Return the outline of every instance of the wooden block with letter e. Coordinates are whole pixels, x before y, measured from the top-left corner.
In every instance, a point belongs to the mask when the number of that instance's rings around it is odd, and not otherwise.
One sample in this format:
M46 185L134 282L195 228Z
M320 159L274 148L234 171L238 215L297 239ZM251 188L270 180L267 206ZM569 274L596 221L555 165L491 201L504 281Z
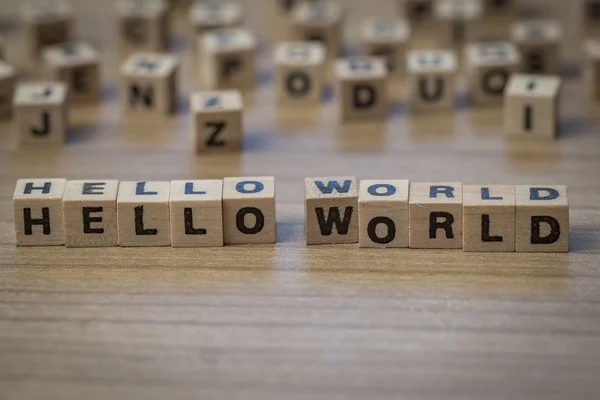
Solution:
M222 180L173 180L170 187L170 216L171 246L176 247L218 247L223 246L223 225L222 200L223 184Z
M558 76L514 74L510 79L505 95L504 118L504 128L506 134L511 135L545 137L554 138L557 133L557 124L559 116L559 96L561 84L561 80Z
M332 59L338 57L342 49L342 25L344 14L342 7L341 2L334 0L323 0L321 1L304 1L297 4L293 9L291 13L292 39L300 41L316 41L320 42L325 46L327 58Z
M43 47L47 46L70 41L72 37L73 25L74 18L70 3L65 0L29 0L22 3L22 18L26 26L26 33L30 56L36 59Z
M243 144L243 110L242 97L239 91L229 90L231 91L201 92L194 93L191 97L191 104L193 116L193 130L196 152L200 153L220 151L241 151Z
M322 244L357 243L359 238L358 229L358 189L355 177L316 177L305 179L305 232L307 245Z
M409 192L409 247L414 248L437 249L462 249L462 234L463 223L462 208L463 204L461 183L433 183L411 182Z
M355 57L351 58L338 60L335 65L335 73L337 80L337 91L340 120L384 120L388 112L388 101L386 87L386 83L388 75L384 60L377 57Z
M390 75L402 76L405 69L405 59L408 42L410 35L410 29L406 20L402 19L368 19L363 23L361 32L363 52L366 55L384 57Z
M65 247L106 247L118 245L117 215L117 196L119 184L118 180L76 180L67 182L63 199L64 226L65 232Z
M467 252L515 252L515 220L516 216L515 201L515 187L511 185L463 185L463 250Z
M17 246L37 246L60 245L65 244L63 213L63 195L66 183L66 179L18 179L13 198L13 209Z
M195 34L202 34L210 30L225 28L229 28L241 25L243 18L243 9L241 4L236 1L225 0L220 2L206 1L196 1L191 5L189 13L190 22Z
M275 60L277 67L276 75L277 97L280 102L293 103L316 103L321 100L325 82L325 49L322 44L315 42L284 42L278 44L275 50Z
M141 181L137 182L123 181L119 185L117 200L118 234L119 246L140 247L168 246L171 244L169 203L170 189L170 183L158 181Z
M599 100L600 98L600 38L596 39L588 39L583 43L583 47L585 55L585 59L583 71L585 85L587 94L592 101Z
M358 203L359 221L359 247L399 248L408 247L408 236L409 232L408 209L409 180L362 180L360 184Z
M241 178L225 178L223 182L223 218L224 240L225 244L270 244L275 243L275 177L243 177Z
M411 108L415 110L446 109L452 109L455 104L455 96L456 80L455 76L457 69L457 64L456 57L453 51L443 50L413 50L408 53L407 62L408 97Z
M116 5L118 18L119 30L119 36L122 48L126 50L142 51L161 51L165 49L167 38L167 6L164 0L118 0Z
M21 144L46 143L60 144L65 142L68 125L68 110L67 99L68 89L67 85L61 82L29 82L18 84L13 100L14 120Z
M3 61L0 61L0 119L10 117L12 108L14 89L15 91L16 73L16 69L11 65Z
M121 83L120 88L123 107L127 112L134 111L142 111L163 114L170 114L175 112L177 104L177 82L179 62L175 56L167 54L141 52L131 55L121 68Z
M582 36L585 38L596 38L600 36L600 0L583 0L583 5L581 9L583 14L582 17Z
M515 23L512 29L512 39L517 45L523 59L523 65L522 72L540 74L553 74L555 75L560 73L560 47L563 37L562 28L558 22L549 20L533 20Z
M524 185L516 185L516 252L569 252L569 208L568 195L566 186Z

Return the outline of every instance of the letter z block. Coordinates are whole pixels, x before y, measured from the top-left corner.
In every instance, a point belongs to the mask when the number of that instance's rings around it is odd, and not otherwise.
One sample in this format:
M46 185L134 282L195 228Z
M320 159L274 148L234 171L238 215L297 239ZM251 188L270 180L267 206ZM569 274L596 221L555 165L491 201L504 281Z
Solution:
M34 0L24 2L21 11L23 20L26 26L26 34L29 53L34 59L37 58L43 48L52 45L69 41L72 36L74 18L71 6L67 1L61 0Z
M164 0L120 0L116 3L119 27L119 38L121 43L121 47L125 50L161 51L165 49L167 38L167 5Z
M242 97L239 91L200 92L191 95L191 104L193 116L193 133L195 140L196 153L203 153L229 151L237 152L242 150L243 142L243 110Z
M275 50L276 74L276 79L278 99L281 102L297 104L300 103L317 103L321 100L325 81L326 68L325 61L325 49L322 44L314 42L285 42L277 45Z
M363 53L369 56L384 57L390 75L403 76L405 69L405 57L410 35L410 29L406 20L400 19L369 19L363 23L361 32L362 40Z
M15 68L8 64L0 60L0 119L10 117L12 110L12 101L14 92L16 77L16 72Z
M535 20L515 23L512 28L512 38L514 43L516 43L523 59L523 65L522 72L537 74L547 74L558 75L560 72L560 45L563 39L563 34L561 26L558 22L549 20Z
M292 36L294 40L303 41L314 41L322 43L325 47L327 52L326 54L328 59L333 59L337 58L341 51L342 45L342 25L344 14L340 2L328 0L322 0L318 1L303 1L299 3L292 9L290 17L290 23L292 27Z
M454 52L441 50L419 51L414 51L408 52L407 61L408 95L411 108L415 110L448 109L454 108L455 102L455 97L456 81L455 76L457 69L457 61Z

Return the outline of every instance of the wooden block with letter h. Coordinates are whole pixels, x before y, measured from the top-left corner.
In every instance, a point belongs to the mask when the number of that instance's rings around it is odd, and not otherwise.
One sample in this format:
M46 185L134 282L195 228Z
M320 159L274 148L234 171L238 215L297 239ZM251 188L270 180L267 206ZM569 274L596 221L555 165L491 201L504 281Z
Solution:
M189 14L190 22L195 34L202 34L213 29L229 28L241 25L243 18L243 9L241 4L236 1L225 0L220 2L206 1L195 1L190 8Z
M421 51L413 50L408 53L407 62L408 95L411 108L418 110L443 109L452 109L455 104L455 87L457 64L456 57L453 51L441 50L435 50Z
M13 96L15 88L16 76L16 69L6 62L0 61L0 119L10 117L12 110Z
M361 34L362 38L363 53L370 56L384 57L390 75L402 76L405 70L405 57L410 35L410 29L406 21L402 19L369 19L363 23Z
M558 22L549 20L533 20L516 23L512 29L512 36L513 40L517 45L523 59L523 63L522 72L526 73L545 74L551 74L556 75L560 73L560 47L563 37L562 28Z
M241 151L243 146L243 110L242 97L239 91L231 90L229 91L201 92L196 93L191 96L191 104L193 116L193 130L196 152L200 153L222 151Z
M317 41L323 44L326 49L326 55L328 59L335 59L341 53L342 45L342 24L344 16L341 2L333 0L323 0L321 1L304 1L297 4L293 9L291 13L292 39L300 41Z
M276 80L278 99L281 102L292 103L316 103L321 100L325 82L325 49L322 44L315 42L284 42L278 44L275 50L275 61L277 65Z
M118 0L117 5L117 11L119 27L119 36L122 48L126 50L142 51L162 51L166 47L167 35L167 6L164 0Z
M44 47L65 42L70 41L72 37L73 23L74 18L70 3L64 0L30 0L23 3L22 10L22 17L25 23L29 51L32 57L36 59Z

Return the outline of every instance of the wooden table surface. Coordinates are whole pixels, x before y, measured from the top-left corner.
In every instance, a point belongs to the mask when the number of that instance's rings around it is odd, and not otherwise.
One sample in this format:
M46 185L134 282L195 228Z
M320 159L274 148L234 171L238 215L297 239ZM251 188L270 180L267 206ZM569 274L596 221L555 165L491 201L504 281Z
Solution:
M77 2L79 34L103 49L105 92L100 106L72 108L72 130L65 146L16 149L8 121L0 124L0 399L401 399L600 399L600 107L588 104L580 77L571 73L564 86L560 138L555 141L514 142L506 140L501 130L502 109L470 109L461 90L456 113L410 114L400 96L388 123L339 125L333 98L317 109L281 109L275 104L268 42L261 47L260 82L254 94L247 96L245 151L239 155L197 157L192 151L187 96L195 86L184 24L176 24L171 49L184 58L180 112L171 119L122 117L116 93L117 60L111 7L90 1ZM360 249L355 245L305 247L303 235L303 177L354 174L359 179L376 178L514 184L567 184L570 190L572 251L568 254L472 254L456 251ZM253 175L275 175L277 202L277 245L239 246L212 249L130 248L86 249L44 248L15 248L11 198L17 177L107 178L161 180ZM20 33L8 30L9 56L20 63ZM263 11L246 1L252 22Z

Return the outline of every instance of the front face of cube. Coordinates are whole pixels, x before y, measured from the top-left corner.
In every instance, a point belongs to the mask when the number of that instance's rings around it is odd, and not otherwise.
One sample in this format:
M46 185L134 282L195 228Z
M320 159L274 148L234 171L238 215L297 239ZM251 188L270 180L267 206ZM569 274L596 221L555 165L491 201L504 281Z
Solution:
M173 111L174 95L171 90L170 77L155 77L125 76L121 87L121 95L124 108L128 111L132 111L146 113L169 114Z
M277 88L279 100L287 103L318 103L321 99L324 85L323 80L324 69L317 65L301 65L295 66L281 65L278 67L277 80Z
M21 106L17 107L15 113L20 136L21 143L26 144L46 143L59 144L64 143L66 138L66 133L67 121L65 104L46 104L37 106L33 105Z
M216 53L212 62L211 75L209 79L212 84L210 87L217 89L237 89L252 88L255 83L255 63L253 50L245 49L238 49L240 50L220 51Z
M58 79L69 84L69 100L74 102L85 101L95 101L100 99L100 84L99 69L98 65L92 64L84 65L69 67L60 67Z
M387 115L388 108L387 94L385 84L385 78L381 76L375 76L371 77L364 77L342 78L338 83L340 111L341 120L373 120L384 119Z
M70 40L70 23L68 19L55 20L42 22L38 25L33 27L36 31L36 38L38 49L39 50L43 49L44 47L66 42Z

